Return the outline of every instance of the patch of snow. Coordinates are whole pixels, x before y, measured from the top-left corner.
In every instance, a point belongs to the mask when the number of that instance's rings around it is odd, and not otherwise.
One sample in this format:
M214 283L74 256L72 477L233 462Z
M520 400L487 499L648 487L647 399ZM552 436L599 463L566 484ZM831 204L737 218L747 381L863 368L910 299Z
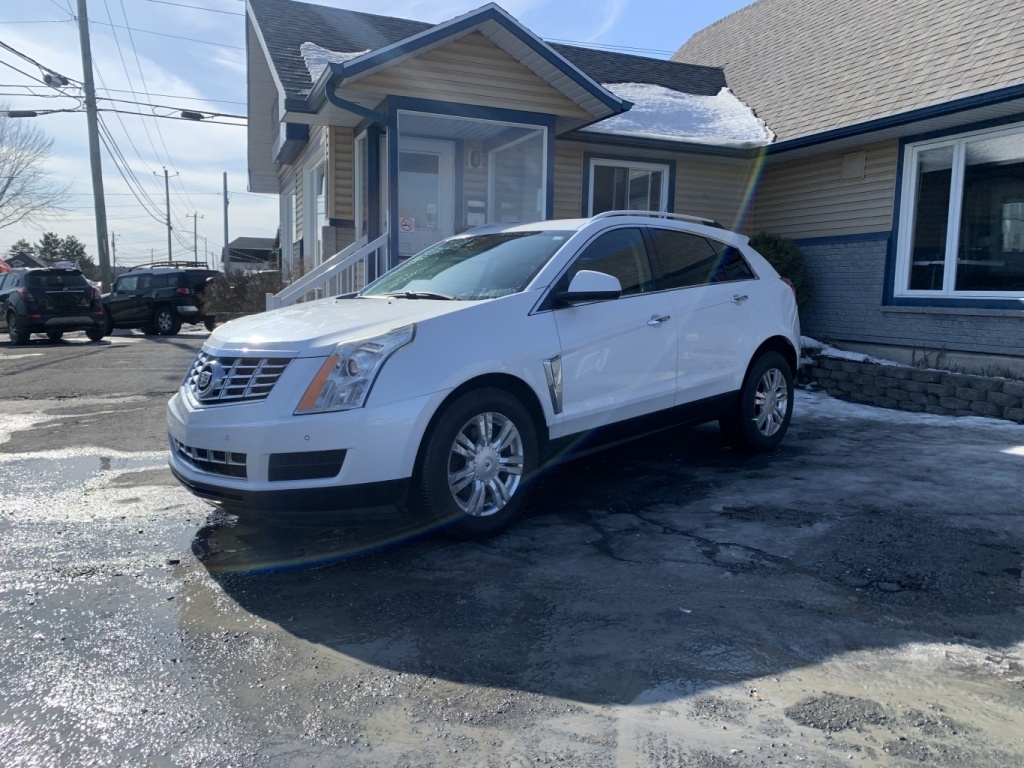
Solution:
M741 147L760 147L771 143L776 137L763 121L756 117L752 110L735 96L729 88L723 88L714 97L683 93L656 85L633 83L604 83L603 86L619 97L633 102L634 106L627 112L587 127L582 132L588 132L623 135L634 137L689 142L720 146Z
M369 50L354 52L337 52L329 50L311 42L305 42L300 45L300 51L312 81L316 82L329 63L345 63L366 54Z
M829 358L862 363L869 363L892 367L911 367L904 364L886 359L839 349L809 337L801 336L801 350L813 355L822 355Z
M994 430L1005 430L1024 442L1024 428L1020 425L1005 420L976 416L959 417L903 411L850 402L834 398L824 393L795 390L794 395L794 419L803 416L821 417L838 420L859 419L905 425L927 425L938 426L949 429L959 428L964 429L979 428L990 432Z

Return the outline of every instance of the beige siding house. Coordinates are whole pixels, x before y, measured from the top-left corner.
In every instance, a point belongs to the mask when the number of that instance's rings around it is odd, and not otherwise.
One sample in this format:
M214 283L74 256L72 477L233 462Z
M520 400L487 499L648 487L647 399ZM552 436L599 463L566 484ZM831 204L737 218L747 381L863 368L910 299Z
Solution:
M925 3L878 0L759 0L697 33L674 54L673 61L721 67L730 87L775 133L756 186L748 225L752 231L769 231L795 238L808 258L817 286L816 298L803 313L804 332L837 341L855 349L909 359L944 357L977 367L1021 369L1024 352L1024 40L1020 0L935 0Z
M246 0L249 77L249 188L280 194L284 277L301 282L287 294L292 300L316 291L354 289L397 262L446 237L484 224L587 216L609 209L644 209L714 219L731 228L750 229L750 191L771 133L759 118L727 89L722 69L545 43L493 3L439 25L282 0Z

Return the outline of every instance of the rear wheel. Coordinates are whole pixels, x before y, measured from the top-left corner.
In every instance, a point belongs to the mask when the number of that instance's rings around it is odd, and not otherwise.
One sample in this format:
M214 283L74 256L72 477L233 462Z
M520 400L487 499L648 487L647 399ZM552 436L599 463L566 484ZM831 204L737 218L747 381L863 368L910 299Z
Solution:
M61 340L64 334L62 331L49 331L45 333L51 342L56 342Z
M538 454L536 430L529 412L518 399L504 390L484 389L467 393L448 405L426 438L426 446L413 488L413 503L419 510L445 526L449 532L460 538L479 538L495 534L509 525L518 515L526 502L531 479L537 468Z
M22 345L27 343L30 337L30 333L23 320L18 317L15 312L11 311L7 315L8 332L10 340L13 345Z
M216 326L216 322L214 318L206 318L204 321L204 326L208 332L212 332Z
M97 342L106 336L107 332L105 327L96 327L98 328L87 329L85 332L90 341Z
M736 448L752 452L764 452L774 449L782 440L788 429L792 412L793 375L788 363L782 355L776 352L766 352L759 357L751 368L737 402L733 409L719 420L720 426L727 443Z
M165 306L161 306L156 309L153 316L153 326L158 334L166 336L178 334L181 326L181 320L171 307Z

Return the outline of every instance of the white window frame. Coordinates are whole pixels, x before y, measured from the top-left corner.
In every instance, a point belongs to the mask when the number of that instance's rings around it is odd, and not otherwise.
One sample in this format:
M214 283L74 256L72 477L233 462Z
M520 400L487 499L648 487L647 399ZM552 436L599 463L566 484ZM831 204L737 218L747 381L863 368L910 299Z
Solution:
M971 298L992 299L1024 299L1024 292L998 291L956 291L955 283L961 221L967 144L979 138L997 138L1001 136L1024 134L1024 123L1007 127L973 131L932 140L910 143L904 147L903 181L900 193L899 227L897 232L896 277L894 284L894 297L929 297L951 299ZM923 151L953 147L950 199L948 215L942 286L933 290L910 289L912 253L911 249L915 224L918 186L918 158Z
M589 163L589 180L587 196L587 206L588 216L593 216L594 204L595 169L600 166L626 168L630 170L653 171L662 171L661 203L660 212L668 212L668 199L670 168L670 164L627 160L620 160L592 157Z

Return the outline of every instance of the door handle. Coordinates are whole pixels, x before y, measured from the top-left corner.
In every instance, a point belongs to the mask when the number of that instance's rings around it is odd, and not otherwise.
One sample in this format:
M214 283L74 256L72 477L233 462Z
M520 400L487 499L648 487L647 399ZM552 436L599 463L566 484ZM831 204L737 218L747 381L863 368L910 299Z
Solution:
M735 304L741 304L748 299L748 295L743 295L737 294L732 297L732 302Z
M647 326L655 327L664 323L670 319L670 316L666 315L660 316L655 315L650 318L647 322Z

